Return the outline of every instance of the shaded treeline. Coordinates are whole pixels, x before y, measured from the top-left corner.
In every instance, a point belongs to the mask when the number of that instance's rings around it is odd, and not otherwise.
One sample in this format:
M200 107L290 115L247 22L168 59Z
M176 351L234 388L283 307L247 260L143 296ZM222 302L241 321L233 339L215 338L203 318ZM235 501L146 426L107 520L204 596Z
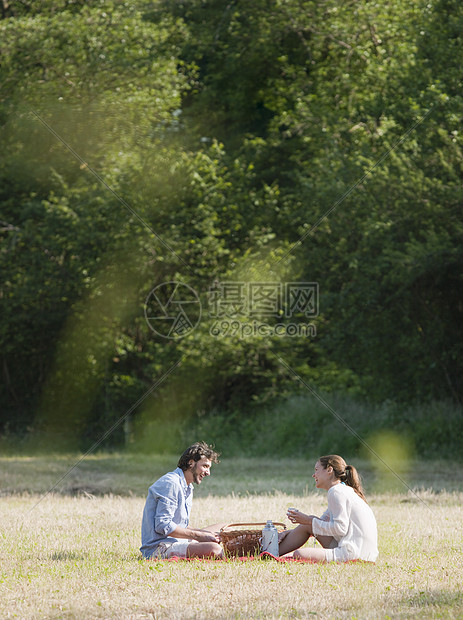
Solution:
M404 409L421 402L462 400L463 265L461 91L463 8L457 0L368 2L247 0L120 2L115 0L15 2L3 3L0 24L0 192L1 345L0 435L53 439L55 446L88 446L131 411L106 439L106 446L129 438L146 446L175 444L177 424L192 415L200 420L217 411L240 427L254 411L306 391L343 394L362 403L393 402ZM214 282L318 282L319 316L310 318L316 337L217 336L207 293ZM199 294L203 311L198 327L182 340L156 337L144 318L145 300L154 286L171 281L185 282ZM275 324L280 318L236 314L222 319ZM157 381L152 393L135 405ZM285 320L304 321L303 314Z

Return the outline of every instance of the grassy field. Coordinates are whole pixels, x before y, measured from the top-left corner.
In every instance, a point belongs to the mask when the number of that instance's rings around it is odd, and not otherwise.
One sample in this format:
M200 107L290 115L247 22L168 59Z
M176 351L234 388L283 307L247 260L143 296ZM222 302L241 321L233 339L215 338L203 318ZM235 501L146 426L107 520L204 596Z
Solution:
M232 562L149 562L141 560L138 550L141 515L147 488L157 476L175 467L175 457L144 457L125 455L97 455L85 460L57 485L53 493L43 496L73 465L77 457L12 457L0 459L0 618L41 618L439 618L463 618L462 519L463 486L461 469L450 463L418 463L405 475L408 485L417 491L418 497L392 479L378 479L365 462L358 465L364 473L370 502L378 519L380 556L376 565L360 564L337 565L285 564L272 561ZM314 490L311 479L313 461L254 459L225 460L213 469L213 475L197 489L191 523L200 526L219 521L260 521L270 518L283 522L289 504L317 514L323 511L326 500L324 492Z

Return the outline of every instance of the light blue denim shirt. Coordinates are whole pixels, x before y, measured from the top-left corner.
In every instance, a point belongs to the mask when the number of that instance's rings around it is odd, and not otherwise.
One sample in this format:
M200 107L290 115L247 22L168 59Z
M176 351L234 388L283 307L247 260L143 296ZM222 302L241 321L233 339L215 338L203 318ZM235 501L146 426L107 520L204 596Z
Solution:
M187 484L183 470L179 468L164 475L149 488L142 519L141 537L142 545L139 549L145 558L149 558L156 550L160 542L168 542L172 543L179 540L168 535L175 530L177 526L188 527L193 497L193 484Z

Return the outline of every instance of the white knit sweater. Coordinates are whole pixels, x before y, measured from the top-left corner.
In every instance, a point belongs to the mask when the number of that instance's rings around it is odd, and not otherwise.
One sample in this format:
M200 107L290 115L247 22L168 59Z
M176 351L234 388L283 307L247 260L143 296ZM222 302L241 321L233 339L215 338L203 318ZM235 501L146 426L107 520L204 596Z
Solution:
M338 548L333 550L332 554L327 554L327 560L344 561L358 559L375 562L378 555L377 540L377 528L375 516L367 503L359 497L352 487L341 483L333 486L327 491L328 508L320 518L313 518L312 528L314 535L324 535L334 537L338 544Z

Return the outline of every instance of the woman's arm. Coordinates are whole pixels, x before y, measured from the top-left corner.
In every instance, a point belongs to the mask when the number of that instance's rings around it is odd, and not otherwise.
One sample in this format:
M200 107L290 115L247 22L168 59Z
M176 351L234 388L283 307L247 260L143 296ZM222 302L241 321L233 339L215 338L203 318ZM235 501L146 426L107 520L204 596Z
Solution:
M331 518L327 521L317 518L312 519L312 530L315 535L323 535L332 536L338 541L346 535L349 529L350 517L350 502L344 493L335 487L332 487L328 493L328 509L325 514L329 514Z

